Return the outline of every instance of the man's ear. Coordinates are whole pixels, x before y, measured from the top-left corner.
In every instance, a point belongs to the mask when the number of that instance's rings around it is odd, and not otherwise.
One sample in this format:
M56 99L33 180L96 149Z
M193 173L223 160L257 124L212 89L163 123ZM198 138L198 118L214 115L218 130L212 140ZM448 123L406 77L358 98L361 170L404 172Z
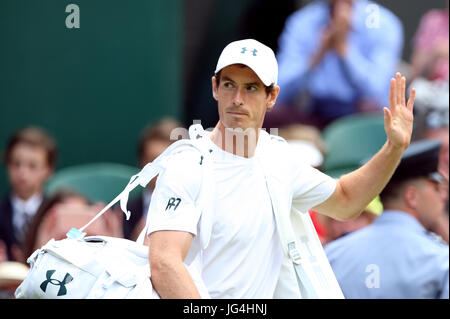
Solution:
M211 79L212 85L212 93L213 97L217 102L218 98L218 94L217 90L218 90L216 79L215 75L214 77L213 75Z
M274 85L272 90L269 94L269 98L267 104L267 109L268 111L272 110L276 103L277 98L279 94L280 88L279 86L275 85Z
M417 188L414 186L407 186L403 194L403 199L405 203L406 203L408 207L415 208L417 205Z

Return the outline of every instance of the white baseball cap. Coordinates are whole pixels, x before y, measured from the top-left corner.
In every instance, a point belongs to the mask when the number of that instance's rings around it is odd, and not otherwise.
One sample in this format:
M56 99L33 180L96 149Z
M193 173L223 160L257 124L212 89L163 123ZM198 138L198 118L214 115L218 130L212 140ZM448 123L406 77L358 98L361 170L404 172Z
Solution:
M253 39L246 39L229 43L223 50L218 61L215 72L216 74L225 67L235 64L243 64L251 68L257 75L264 84L264 85L269 86L273 84L277 84L278 74L278 64L273 50L267 46Z

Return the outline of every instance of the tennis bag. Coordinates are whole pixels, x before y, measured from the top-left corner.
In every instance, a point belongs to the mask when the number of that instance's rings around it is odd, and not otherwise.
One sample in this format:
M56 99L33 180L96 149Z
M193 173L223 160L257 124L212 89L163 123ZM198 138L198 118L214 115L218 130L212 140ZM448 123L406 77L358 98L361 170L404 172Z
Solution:
M96 298L160 298L152 287L150 279L150 270L147 259L148 255L148 247L129 240L117 238L100 236L98 237L87 237L82 239L68 238L57 241L52 239L40 249L36 250L27 260L30 265L29 274L15 292L15 298L68 298L73 299Z
M153 162L148 164L137 174L131 177L130 181L122 192L87 224L79 229L72 228L67 234L67 238L60 240L52 239L41 248L35 251L27 260L30 266L27 276L15 292L15 298L58 298L81 299L87 298L106 299L133 299L144 298L159 299L159 295L153 288L150 280L151 272L148 260L148 246L143 245L148 226L148 221L136 241L104 236L88 236L82 231L120 200L120 206L128 220L131 213L126 208L129 193L138 185L144 187L157 175L164 169L164 164L169 156L187 147L195 147L203 152L193 140L181 140L174 143L168 148ZM202 298L210 298L207 290L201 278L201 267L194 261L190 264L185 264ZM205 181L201 188L211 187ZM192 137L197 132L189 130ZM198 200L207 200L204 196Z

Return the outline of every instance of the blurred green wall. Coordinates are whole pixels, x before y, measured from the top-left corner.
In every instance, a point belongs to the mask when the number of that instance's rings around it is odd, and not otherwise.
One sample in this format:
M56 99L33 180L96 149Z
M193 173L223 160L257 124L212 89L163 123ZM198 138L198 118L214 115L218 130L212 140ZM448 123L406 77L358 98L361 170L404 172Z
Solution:
M182 112L181 100L182 90L181 72L183 14L182 0L67 0L1 0L0 8L0 152L4 151L8 137L16 130L27 125L37 125L46 128L56 139L59 149L58 168L89 162L106 161L136 165L136 140L144 126L163 116L172 116L181 120ZM66 27L66 6L72 3L78 5L80 10L80 29ZM8 187L3 162L0 168L0 194L4 193Z

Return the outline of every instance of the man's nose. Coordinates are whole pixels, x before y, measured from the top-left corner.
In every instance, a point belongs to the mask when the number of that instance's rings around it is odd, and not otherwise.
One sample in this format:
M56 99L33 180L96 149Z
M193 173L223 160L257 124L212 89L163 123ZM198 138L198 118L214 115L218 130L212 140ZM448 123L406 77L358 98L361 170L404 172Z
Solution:
M233 103L236 105L243 105L244 103L243 94L242 89L238 87L235 92L235 94L233 99Z
M17 167L17 171L18 175L22 176L26 176L29 172L29 170L27 166L22 164Z

